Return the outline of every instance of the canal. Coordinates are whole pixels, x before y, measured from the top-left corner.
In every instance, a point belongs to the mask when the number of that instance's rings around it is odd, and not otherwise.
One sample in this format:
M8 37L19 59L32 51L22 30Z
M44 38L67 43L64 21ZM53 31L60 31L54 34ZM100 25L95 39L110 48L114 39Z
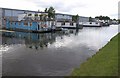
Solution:
M74 68L79 67L79 65L86 61L88 58L92 57L92 55L96 54L97 51L108 43L112 37L114 37L118 32L118 25L110 25L112 26L104 27L84 27L83 29L77 30L69 30L61 31L53 33L43 33L39 34L35 33L15 32L2 32L2 43L1 48L2 53L0 53L0 58L2 55L2 75L5 76L66 76L70 75L70 74Z

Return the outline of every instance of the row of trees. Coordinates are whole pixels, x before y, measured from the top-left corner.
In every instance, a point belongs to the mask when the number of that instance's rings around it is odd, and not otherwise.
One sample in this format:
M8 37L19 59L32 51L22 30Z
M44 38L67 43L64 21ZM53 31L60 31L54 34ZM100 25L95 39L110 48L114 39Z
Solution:
M99 19L100 20L110 20L110 17L106 16L96 16L95 18Z

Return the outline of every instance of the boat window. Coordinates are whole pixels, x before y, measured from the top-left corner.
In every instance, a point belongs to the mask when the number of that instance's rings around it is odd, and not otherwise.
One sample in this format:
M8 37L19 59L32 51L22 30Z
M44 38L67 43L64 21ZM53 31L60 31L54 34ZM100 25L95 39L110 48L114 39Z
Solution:
M28 26L28 23L26 22L24 22L24 26Z
M62 25L65 25L65 22L63 22Z
M70 23L71 26L73 26L73 23Z
M98 24L97 22L96 24Z
M90 24L92 24L91 21Z
M32 22L30 22L30 26L32 26Z

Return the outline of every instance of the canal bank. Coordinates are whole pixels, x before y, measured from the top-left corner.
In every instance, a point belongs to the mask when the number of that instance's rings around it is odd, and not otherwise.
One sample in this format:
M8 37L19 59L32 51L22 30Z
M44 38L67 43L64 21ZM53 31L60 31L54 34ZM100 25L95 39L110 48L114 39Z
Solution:
M2 32L1 37L2 35L2 48L5 49L2 53L2 76L68 76L71 74L72 70L73 69L79 67L82 63L86 62L88 58L90 58L94 55L95 55L98 50L107 44L110 39L114 37L118 32L118 26L116 25L112 25L108 27L86 27L82 29L78 30L69 30L61 31L53 33L35 33L15 32Z
M96 55L95 55L87 61L82 64L81 64L79 68L74 69L71 75L74 76L118 76L118 38L120 38L120 32L119 34L110 40L110 42L97 52Z

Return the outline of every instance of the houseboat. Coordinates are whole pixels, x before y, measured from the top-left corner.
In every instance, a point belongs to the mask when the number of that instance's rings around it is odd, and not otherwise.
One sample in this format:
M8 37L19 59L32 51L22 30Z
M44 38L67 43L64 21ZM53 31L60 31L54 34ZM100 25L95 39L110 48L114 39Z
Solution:
M101 27L102 25L102 23L98 22L84 22L79 24L82 25L84 27Z
M82 27L82 26L74 22L62 22L58 21L60 22L57 21L56 26L58 28L60 28L65 29L63 28L67 29L65 28L70 29L81 29Z
M96 21L100 22L102 26L109 26L110 24L110 20L99 20L99 19Z
M51 20L48 19L48 15L46 14L35 14L35 16L32 16L32 14L24 14L20 15L20 18L18 20L18 21L7 20L6 23L6 29L11 30L19 31L34 32L46 32L55 31L56 30L55 21L51 19Z
M109 26L111 24L107 22L105 22L101 24L103 25L101 26Z
M47 22L39 21L7 21L6 24L6 29L11 30L20 31L33 32L48 32L54 30L55 30L55 27L54 23L53 25L54 21L45 21Z

